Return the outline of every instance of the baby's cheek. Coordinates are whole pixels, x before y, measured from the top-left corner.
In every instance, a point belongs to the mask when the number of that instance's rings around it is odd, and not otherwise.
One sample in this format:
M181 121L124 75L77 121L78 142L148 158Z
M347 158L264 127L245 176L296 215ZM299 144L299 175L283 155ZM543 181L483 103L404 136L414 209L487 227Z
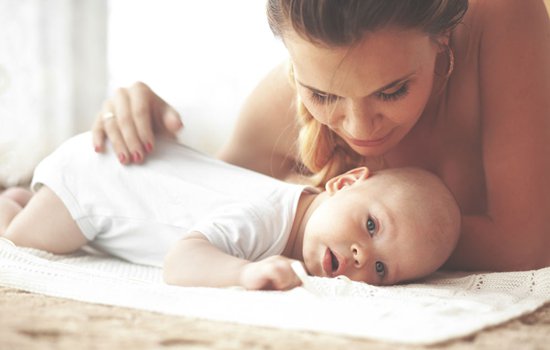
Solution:
M306 270L309 275L319 276L320 272L319 266L315 263L316 251L311 243L307 241L304 241L302 253L303 253L303 262Z

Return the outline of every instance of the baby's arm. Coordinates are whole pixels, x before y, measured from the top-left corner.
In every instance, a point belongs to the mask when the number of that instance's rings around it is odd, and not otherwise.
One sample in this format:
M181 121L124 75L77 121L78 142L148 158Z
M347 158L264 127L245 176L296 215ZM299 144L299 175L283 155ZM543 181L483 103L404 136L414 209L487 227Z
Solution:
M167 255L164 262L164 279L165 283L186 286L222 287L233 286L241 286L247 289L268 289L287 290L302 284L290 266L293 260L282 256L274 256L257 262L253 262L235 257L220 250L209 242L202 234L196 232L177 242Z

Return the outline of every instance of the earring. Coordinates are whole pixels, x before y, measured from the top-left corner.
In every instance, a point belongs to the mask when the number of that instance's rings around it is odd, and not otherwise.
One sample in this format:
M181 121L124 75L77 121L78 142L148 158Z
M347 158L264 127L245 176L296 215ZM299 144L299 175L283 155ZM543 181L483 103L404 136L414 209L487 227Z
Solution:
M445 46L445 50L448 56L449 61L448 68L447 72L445 76L445 80L448 80L454 70L455 59L453 50L452 50L448 44L446 45Z
M454 53L453 51L448 44L447 44L442 45L442 46L448 57L448 67L447 71L443 77L441 84L438 89L437 94L439 94L443 92L448 81L450 77L454 70L455 60Z

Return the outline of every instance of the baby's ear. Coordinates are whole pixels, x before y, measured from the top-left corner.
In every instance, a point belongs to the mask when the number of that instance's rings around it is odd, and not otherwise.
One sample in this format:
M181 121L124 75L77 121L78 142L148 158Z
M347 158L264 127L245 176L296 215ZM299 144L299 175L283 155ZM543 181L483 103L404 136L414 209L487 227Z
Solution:
M359 167L348 171L345 173L334 177L327 181L325 188L328 193L331 194L335 193L345 187L350 186L357 182L357 181L364 180L369 177L370 173L369 169L366 167Z

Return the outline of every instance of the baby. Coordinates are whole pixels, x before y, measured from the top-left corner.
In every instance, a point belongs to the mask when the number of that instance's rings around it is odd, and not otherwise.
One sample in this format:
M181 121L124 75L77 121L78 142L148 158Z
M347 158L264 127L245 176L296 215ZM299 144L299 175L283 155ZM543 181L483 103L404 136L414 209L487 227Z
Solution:
M327 277L344 275L353 280L374 284L393 284L426 276L440 267L450 255L457 241L460 230L460 212L452 194L436 176L423 170L411 168L390 169L372 173L365 167L353 169L328 181L324 192L304 185L286 183L209 157L171 140L159 140L155 154L143 166L123 166L111 154L98 154L88 150L92 135L85 133L68 140L39 164L34 173L32 188L36 192L26 205L18 205L8 193L0 196L0 235L20 246L30 247L61 254L73 252L87 244L96 249L132 262L163 267L165 281L170 284L217 287L239 285L249 289L289 289L302 284L290 266L294 260L302 261L308 274Z

